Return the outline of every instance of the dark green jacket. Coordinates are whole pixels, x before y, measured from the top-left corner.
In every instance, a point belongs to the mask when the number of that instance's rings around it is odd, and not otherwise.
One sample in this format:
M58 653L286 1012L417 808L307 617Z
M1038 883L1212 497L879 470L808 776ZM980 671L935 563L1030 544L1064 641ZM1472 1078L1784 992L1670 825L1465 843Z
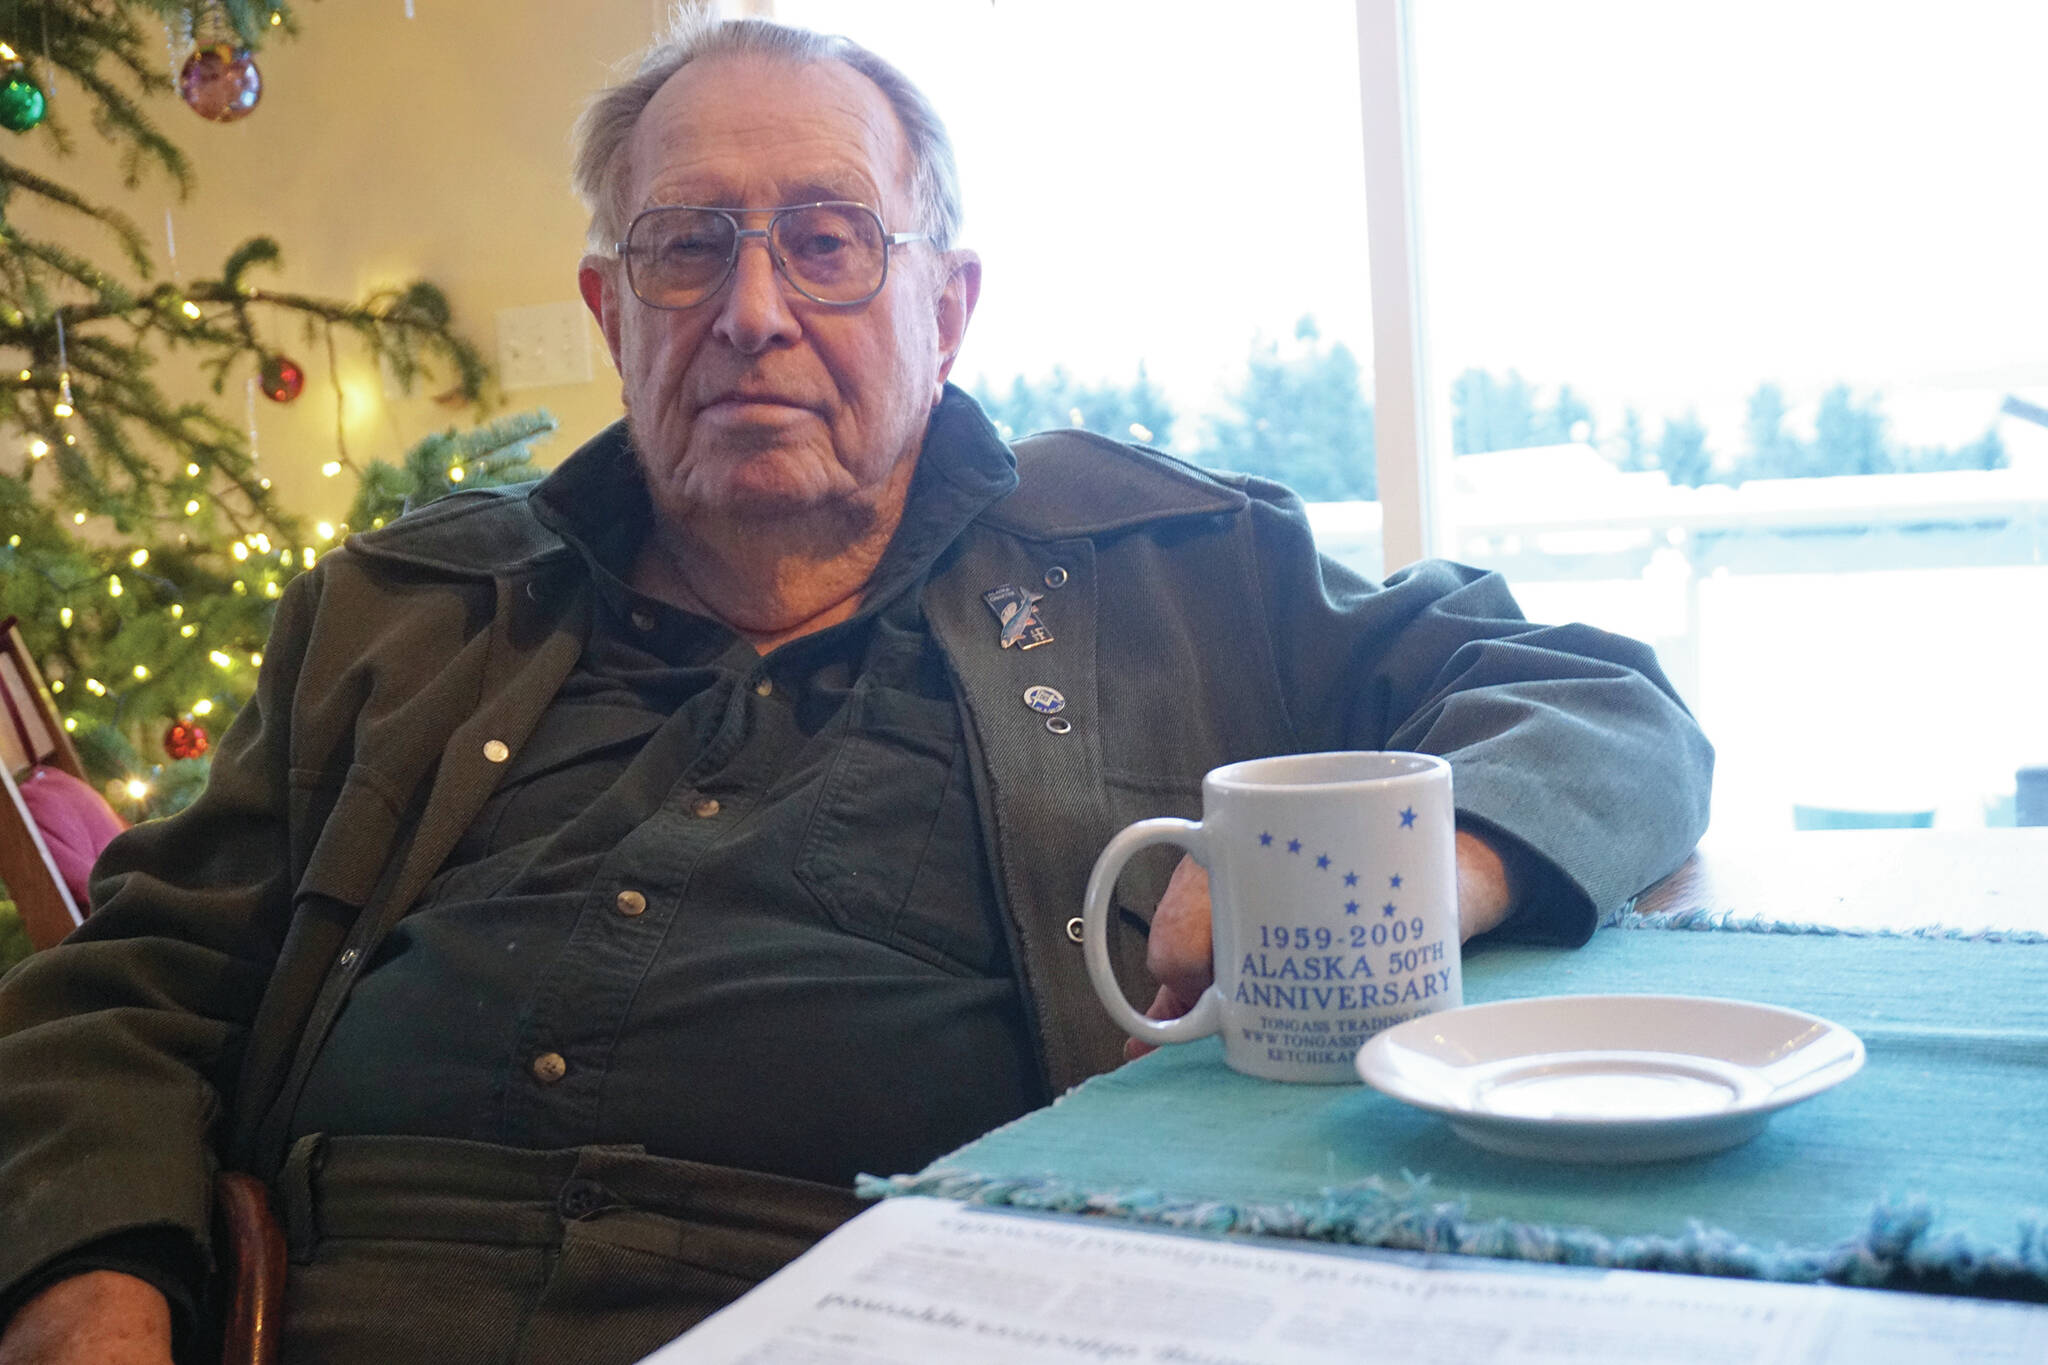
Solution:
M979 517L933 571L924 606L955 678L984 828L1046 1078L1056 1092L1118 1063L1121 1040L1094 1000L1071 929L1094 855L1116 827L1147 815L1199 813L1199 778L1217 764L1269 753L1335 748L1410 748L1450 758L1460 818L1506 835L1548 863L1554 904L1537 908L1566 939L1681 861L1705 825L1711 752L1644 646L1587 628L1528 626L1497 577L1442 563L1419 565L1375 587L1316 557L1299 501L1261 480L1213 477L1150 452L1071 432L1019 443L1020 485ZM29 959L0 988L0 1286L71 1249L123 1229L169 1225L207 1243L210 1177L217 1161L273 1174L299 1084L363 963L439 867L577 660L593 613L584 563L537 520L524 493L460 494L332 553L284 594L256 696L219 742L208 790L188 811L117 839L97 868L94 915L67 943ZM1054 642L1031 650L1003 649L984 593L1003 584L1033 587ZM1164 856L1127 874L1122 896L1141 919L1155 902L1173 860ZM1021 698L1033 683L1060 689L1072 731L1056 735ZM985 429L972 406L948 401L929 439ZM622 427L613 427L571 460L629 460ZM1139 935L1124 934L1124 965L1141 963Z

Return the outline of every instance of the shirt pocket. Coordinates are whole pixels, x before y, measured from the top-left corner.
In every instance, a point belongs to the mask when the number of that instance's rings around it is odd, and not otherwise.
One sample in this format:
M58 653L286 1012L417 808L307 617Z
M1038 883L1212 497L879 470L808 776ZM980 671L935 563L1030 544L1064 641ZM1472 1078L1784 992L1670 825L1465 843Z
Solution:
M953 703L862 684L851 699L847 728L831 763L795 867L795 874L841 931L884 944L957 975L988 976L1007 972L1007 945L995 908L958 715Z
M650 710L596 701L551 706L535 731L512 757L495 790L458 841L432 884L421 894L420 903L488 898L516 874L523 860L497 856L564 831L611 789L664 718Z

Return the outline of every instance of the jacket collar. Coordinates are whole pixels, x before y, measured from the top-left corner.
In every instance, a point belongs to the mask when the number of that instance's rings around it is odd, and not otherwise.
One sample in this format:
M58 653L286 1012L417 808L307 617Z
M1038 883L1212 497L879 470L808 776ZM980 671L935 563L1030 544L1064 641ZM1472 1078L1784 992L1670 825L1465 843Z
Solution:
M1238 512L1249 500L1237 487L1161 453L1081 431L1044 432L1006 447L985 415L965 392L948 383L927 434L920 472L933 471L966 497L990 499L978 521L1032 539L1096 538L1160 520ZM648 504L622 419L597 434L539 482L457 493L375 531L351 536L347 544L356 555L468 577L486 578L532 572L574 555L563 533L590 522L592 515L645 517ZM948 447L949 458L928 458L939 442Z
M350 536L348 548L365 558L429 569L458 576L482 578L518 575L573 558L576 553L563 538L567 506L594 509L619 506L621 499L634 499L644 509L645 494L639 483L623 419L603 429L541 480L489 489L464 490L405 516L376 531Z

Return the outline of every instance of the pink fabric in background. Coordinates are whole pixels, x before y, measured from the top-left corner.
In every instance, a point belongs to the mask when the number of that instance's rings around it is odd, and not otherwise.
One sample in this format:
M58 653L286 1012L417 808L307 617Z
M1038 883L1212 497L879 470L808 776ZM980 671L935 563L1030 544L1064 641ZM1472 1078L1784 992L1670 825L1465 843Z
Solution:
M38 764L18 784L25 804L81 912L86 912L89 903L88 882L90 871L101 849L128 826L91 786L59 768Z

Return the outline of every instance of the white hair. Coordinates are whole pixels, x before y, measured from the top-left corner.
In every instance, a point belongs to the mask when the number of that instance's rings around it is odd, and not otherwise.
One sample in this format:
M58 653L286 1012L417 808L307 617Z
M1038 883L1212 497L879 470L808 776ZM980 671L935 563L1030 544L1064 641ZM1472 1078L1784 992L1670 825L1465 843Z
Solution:
M634 76L595 95L578 120L574 134L573 185L591 215L589 248L603 252L622 239L629 219L627 145L637 121L658 90L686 64L703 57L733 54L770 57L797 64L839 60L873 82L886 97L905 133L910 155L917 226L941 252L951 247L960 229L961 209L957 169L950 139L939 115L926 96L890 63L849 39L761 19L721 19L707 11L680 9L671 21L670 32L643 53Z

